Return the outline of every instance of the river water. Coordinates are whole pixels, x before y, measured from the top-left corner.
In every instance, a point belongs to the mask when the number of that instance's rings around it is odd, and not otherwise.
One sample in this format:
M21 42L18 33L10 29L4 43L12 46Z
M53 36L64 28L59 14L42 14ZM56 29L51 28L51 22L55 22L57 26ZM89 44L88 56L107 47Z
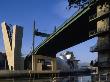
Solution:
M64 79L55 79L57 80L53 79L55 80L49 79L36 79L38 80L32 79L34 80L30 79L32 80L26 79L28 80L24 79L25 80L21 79L6 79L0 80L0 82L73 82L71 79L71 81L67 79L63 78Z
M72 77L59 77L61 78L57 78L53 79L55 78L51 79L0 79L0 82L90 82L90 81L86 79L88 78L82 78L82 79L81 81L79 77L78 81L74 81L74 78Z

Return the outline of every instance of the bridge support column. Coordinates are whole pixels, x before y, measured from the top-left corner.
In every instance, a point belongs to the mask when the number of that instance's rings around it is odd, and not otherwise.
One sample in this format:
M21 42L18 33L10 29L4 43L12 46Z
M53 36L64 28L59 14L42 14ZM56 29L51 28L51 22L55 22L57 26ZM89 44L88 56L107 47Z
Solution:
M37 63L38 61L36 55L33 55L32 53L32 70L35 71L37 70Z
M98 35L97 45L94 51L97 51L98 53L98 59L97 63L98 65L97 64L98 68L98 75L94 76L96 77L93 76L92 82L96 82L97 80L95 79L98 79L98 81L102 81L101 78L103 78L110 73L110 17L108 17L110 16L103 18L97 21L97 32L102 34ZM104 16L102 15L106 14L110 12L110 4L109 0L108 0L98 3L97 8L97 17ZM103 76L104 76L104 77L100 77ZM110 77L106 77L109 78L110 78Z
M56 62L56 58L53 58L41 55L32 55L32 70L37 72L46 71L56 71L57 70L56 66L57 68Z
M97 22L97 32L100 32L98 33L102 32L102 34L98 36L98 38L97 45L99 49L98 52L98 60L99 66L98 64L99 68L99 72L100 76L102 74L108 74L106 73L110 72L110 62L109 64L110 60L110 33L109 35L110 27L110 17L109 16L107 17L102 19L98 21ZM105 14L110 12L110 2L106 0L106 2L102 2L98 4L100 5L97 6L97 16L101 16Z
M56 58L51 58L52 70L52 71L56 71L57 69L57 67Z

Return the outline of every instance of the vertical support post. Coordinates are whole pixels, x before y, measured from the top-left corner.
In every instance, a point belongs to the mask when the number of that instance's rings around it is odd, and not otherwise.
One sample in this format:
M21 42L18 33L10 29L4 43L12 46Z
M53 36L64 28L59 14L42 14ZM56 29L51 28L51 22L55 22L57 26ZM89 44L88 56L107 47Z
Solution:
M110 16L103 18L97 21L97 32L100 33L101 33L98 37L97 44L97 48L96 46L97 50L96 50L98 53L98 75L94 76L96 75L93 75L92 80L92 82L96 81L96 79L100 82L101 81L100 77L103 73L104 74L108 72L110 72L110 65L108 61L109 61L110 57L110 50L109 52L110 48L110 45L109 47L110 43L110 33L109 35L110 27ZM109 13L110 11L110 4L109 0L105 0L103 1L99 0L99 1L96 8L97 13L97 17L100 17L104 15L105 14Z
M110 19L109 21L110 17L109 16L107 17L102 19L98 21L97 22L97 32L101 33L99 32L103 33L102 35L98 36L98 37L97 45L99 46L98 57L98 62L102 64L98 64L100 65L99 68L99 72L98 70L99 76L99 82L102 80L100 78L101 74L106 74L104 73L110 72L110 65L108 61L109 58L110 60L110 52L109 51L110 47L107 45L110 45L110 34L109 33L105 33L105 35L103 32L106 32L110 30ZM97 6L97 16L101 16L109 12L110 10L110 4L108 0L107 0L103 2L100 2ZM106 67L102 69L101 67ZM106 68L108 69L105 69Z
M5 57L5 71L7 68L7 62Z
M35 33L34 35L35 29L35 22L34 20L33 31L33 43L32 44L33 48L32 55L32 69L34 72L35 68L35 57L34 54L35 56L34 51L34 47L35 43L34 45L35 39Z
M57 69L57 67L56 58L51 58L52 70L52 71L56 71Z

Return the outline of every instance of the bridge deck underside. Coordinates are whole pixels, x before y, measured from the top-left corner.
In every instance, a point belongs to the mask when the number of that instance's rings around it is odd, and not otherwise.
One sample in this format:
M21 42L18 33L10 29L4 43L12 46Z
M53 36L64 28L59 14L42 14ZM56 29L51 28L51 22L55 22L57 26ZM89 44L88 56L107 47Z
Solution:
M37 55L41 54L46 56L55 57L58 52L70 47L71 47L87 40L90 38L89 35L90 26L89 25L89 8L87 8L83 10L69 21L70 22L65 23L65 25L58 30L49 37L46 39L48 40L46 40L35 49L37 50L35 50Z

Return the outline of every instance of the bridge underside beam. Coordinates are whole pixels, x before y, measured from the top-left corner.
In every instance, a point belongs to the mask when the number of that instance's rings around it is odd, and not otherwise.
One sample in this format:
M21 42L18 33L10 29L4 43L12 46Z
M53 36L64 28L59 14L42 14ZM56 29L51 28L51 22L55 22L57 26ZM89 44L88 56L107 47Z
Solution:
M36 52L34 53L39 54L43 54L48 56L55 57L58 52L70 47L74 46L75 45L85 41L89 39L90 38L89 35L90 28L91 28L89 24L89 16L90 10L91 9L87 8L83 10L69 21L66 23L58 30L49 37L46 39L48 40L46 40L35 49Z

